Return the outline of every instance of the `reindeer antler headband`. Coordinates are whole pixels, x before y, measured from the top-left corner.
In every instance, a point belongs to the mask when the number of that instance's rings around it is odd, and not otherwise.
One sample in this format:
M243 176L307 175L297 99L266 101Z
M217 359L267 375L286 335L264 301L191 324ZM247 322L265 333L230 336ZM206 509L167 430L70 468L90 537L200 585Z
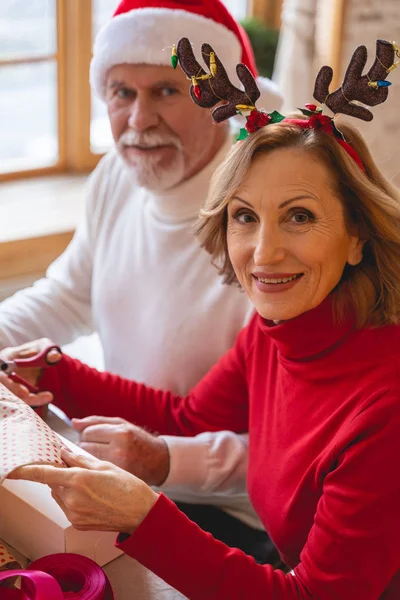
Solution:
M240 130L239 141L266 125L281 122L291 123L303 128L320 129L336 137L339 143L359 165L361 169L365 170L361 161L355 150L346 142L334 122L334 117L339 113L348 115L367 121L373 120L373 113L358 102L370 106L375 106L385 101L388 96L388 87L392 84L385 79L400 62L400 48L393 42L377 40L375 61L367 74L362 75L367 59L367 50L365 46L359 46L353 53L342 84L338 89L330 93L329 86L333 77L333 69L328 66L322 67L316 77L313 96L320 103L327 106L334 114L333 118L322 114L322 108L312 104L306 104L306 109L301 111L308 119L288 119L276 111L269 113L257 109L255 103L261 95L253 76L245 65L237 64L236 71L239 79L244 86L244 90L235 87L230 81L224 67L211 46L206 43L202 45L202 55L211 72L207 74L195 58L190 41L186 38L182 38L177 45L173 47L172 66L176 67L178 62L185 73L191 80L190 94L194 102L203 108L210 108L222 101L226 102L212 111L214 121L221 122L239 113L246 117L246 126ZM399 60L395 61L396 55Z

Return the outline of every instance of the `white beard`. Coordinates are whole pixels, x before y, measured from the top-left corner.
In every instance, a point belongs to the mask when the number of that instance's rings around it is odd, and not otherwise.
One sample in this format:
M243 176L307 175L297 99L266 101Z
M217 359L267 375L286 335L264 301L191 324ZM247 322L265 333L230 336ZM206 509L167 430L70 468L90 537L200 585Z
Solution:
M157 192L161 192L169 190L179 184L184 179L184 164L183 155L179 154L176 159L167 167L162 167L154 161L148 159L138 160L135 166L129 164L131 171L131 176L135 184L146 189Z
M183 151L181 142L177 137L171 134L162 134L154 132L148 132L140 134L132 130L128 130L122 134L117 144L118 149L130 169L133 182L137 185L152 191L163 192L176 186L183 180L185 172L185 164ZM136 159L134 165L125 159L123 152L124 146L138 146L151 148L159 145L169 145L174 146L176 150L173 150L175 156L168 166L161 166L157 158L150 156Z

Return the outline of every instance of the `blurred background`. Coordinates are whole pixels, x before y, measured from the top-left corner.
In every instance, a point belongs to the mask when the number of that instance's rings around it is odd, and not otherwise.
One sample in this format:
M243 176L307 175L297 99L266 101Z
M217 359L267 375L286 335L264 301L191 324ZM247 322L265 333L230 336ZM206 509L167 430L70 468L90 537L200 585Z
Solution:
M118 3L113 0L0 0L0 186L0 300L43 274L47 266L66 246L83 211L85 179L112 142L105 107L91 95L88 79L92 42L100 27L110 18ZM339 87L352 52L359 43L367 44L371 65L375 54L375 40L379 37L400 43L400 0L223 0L227 7L243 24L252 42L260 74L276 79L285 97L284 111L311 101L315 74L321 65L329 64L335 69L334 86ZM400 68L391 74L390 102L374 109L375 120L369 124L358 123L368 140L381 167L395 183L400 184L399 144Z

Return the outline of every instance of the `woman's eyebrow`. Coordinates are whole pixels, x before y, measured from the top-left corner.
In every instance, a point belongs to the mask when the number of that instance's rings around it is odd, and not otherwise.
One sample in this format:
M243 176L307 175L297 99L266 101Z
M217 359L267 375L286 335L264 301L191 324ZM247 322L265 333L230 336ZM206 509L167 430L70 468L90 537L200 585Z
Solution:
M286 200L279 205L278 208L280 209L295 201L303 200L308 199L313 199L317 201L318 201L318 198L311 194L302 194Z
M313 199L317 201L319 200L315 197L315 196L307 194L302 194L297 196L296 196L286 200L279 205L278 207L279 209L283 208L292 202L307 199ZM245 204L251 208L253 208L253 206L248 202L240 197L236 195L234 196L233 196L231 200L237 200Z
M251 208L253 208L253 206L251 204L240 197L236 195L232 197L231 200L237 200L245 204Z

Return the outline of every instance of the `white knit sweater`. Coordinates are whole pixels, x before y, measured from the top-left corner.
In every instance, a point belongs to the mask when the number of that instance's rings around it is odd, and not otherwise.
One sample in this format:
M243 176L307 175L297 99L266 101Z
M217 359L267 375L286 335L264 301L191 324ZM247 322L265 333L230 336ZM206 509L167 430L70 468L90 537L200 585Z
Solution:
M249 319L252 309L245 295L237 287L223 285L209 257L198 245L193 232L198 212L206 196L210 178L232 144L229 138L211 163L201 172L172 191L158 195L133 185L129 171L115 150L106 154L89 179L86 215L68 248L49 268L45 278L0 304L0 347L11 346L45 336L60 344L66 344L81 335L97 330L103 347L106 369L147 384L184 395L232 345L238 332ZM188 438L166 437L171 457L171 470L163 490L177 500L215 504L255 527L260 526L248 501L245 486L247 467L247 436L237 436L229 431Z

